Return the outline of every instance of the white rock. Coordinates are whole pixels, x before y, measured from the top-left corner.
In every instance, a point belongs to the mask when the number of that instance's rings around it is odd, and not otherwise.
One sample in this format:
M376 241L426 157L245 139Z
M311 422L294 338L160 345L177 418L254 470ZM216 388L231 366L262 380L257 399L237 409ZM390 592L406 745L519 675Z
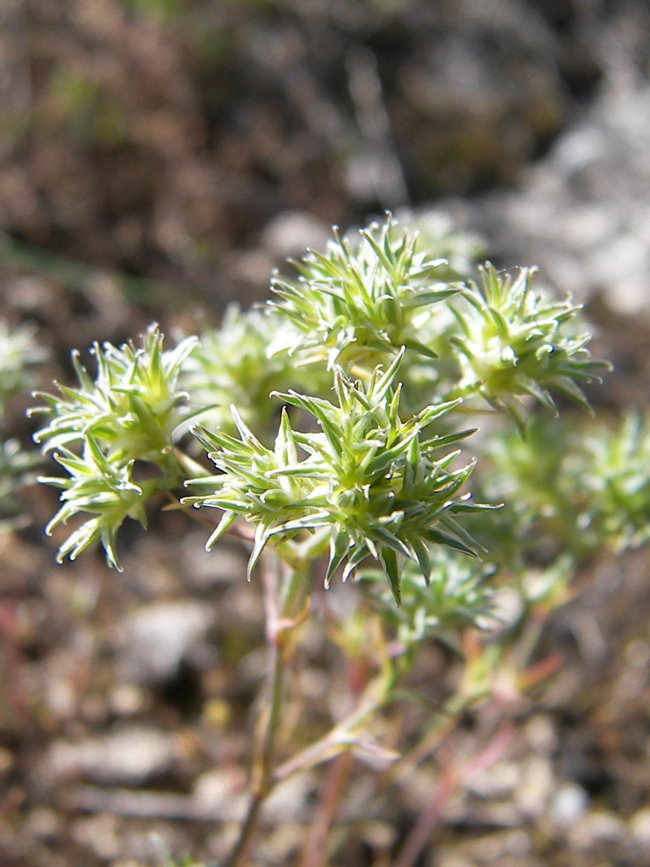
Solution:
M174 737L149 726L132 726L111 733L101 738L89 738L79 742L58 741L52 744L47 760L48 771L53 778L67 778L82 775L92 782L111 785L133 785L164 772L169 768L176 755L176 741Z
M196 600L174 600L157 602L142 607L128 617L124 625L124 638L118 660L118 669L123 679L142 684L154 684L163 683L174 677L181 662L205 639L214 619L210 606Z
M553 821L559 828L568 828L586 813L589 803L588 793L580 786L571 782L560 788L552 799L550 809L550 814Z

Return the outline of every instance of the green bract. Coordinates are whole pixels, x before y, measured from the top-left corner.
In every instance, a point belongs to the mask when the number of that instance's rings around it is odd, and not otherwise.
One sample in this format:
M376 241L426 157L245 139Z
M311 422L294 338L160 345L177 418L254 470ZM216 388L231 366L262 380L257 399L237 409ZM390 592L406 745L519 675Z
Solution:
M590 360L587 348L591 335L577 333L577 315L580 309L567 301L558 301L532 286L533 269L522 269L514 280L488 265L484 269L482 287L472 284L463 289L459 302L449 304L458 324L458 331L449 335L461 365L461 375L457 387L459 393L466 395L479 394L493 406L505 406L520 426L524 426L525 418L518 396L530 395L556 413L556 409L550 390L558 392L587 409L589 405L579 384L598 378L594 371L604 367L603 363Z
M57 558L60 563L67 557L73 560L87 547L98 540L103 544L108 564L121 571L115 548L117 531L127 517L135 518L146 527L146 515L144 509L147 492L145 485L136 485L131 480L133 460L122 466L116 465L107 459L95 439L89 434L85 439L83 454L80 458L64 447L54 458L69 474L68 478L56 477L43 477L39 480L63 489L60 499L63 505L45 528L49 536L55 527L80 513L88 513L95 516L82 524L60 547Z
M32 409L31 413L42 413L50 417L49 423L33 436L48 451L83 441L91 434L110 460L122 465L136 459L159 463L162 455L170 452L173 433L185 414L179 409L187 400L187 394L175 387L181 366L196 344L197 338L191 337L184 340L173 350L163 351L163 336L155 324L147 330L142 348L137 349L131 343L116 347L107 342L101 347L96 343L92 349L97 361L97 373L94 381L79 361L79 352L73 352L72 359L79 384L77 388L57 384L60 396L39 392L35 396L44 399L48 405Z
M477 627L492 614L492 601L493 591L485 581L495 570L477 561L464 557L447 548L437 546L430 551L432 570L431 581L427 582L417 563L408 562L403 570L402 581L402 605L397 610L387 592L383 592L374 600L383 616L396 627L398 640L407 648L426 639L434 638L443 642L458 651L458 636L466 626ZM363 573L364 580L375 580L375 573Z
M416 232L410 232L389 217L383 225L373 224L353 238L336 235L324 254L312 251L300 262L295 264L301 276L295 281L275 275L270 285L280 300L271 303L271 308L290 321L294 331L281 335L271 346L271 353L287 350L292 354L299 352L303 359L311 362L326 361L329 369L337 362L348 369L353 363L372 367L386 357L396 354L403 345L428 357L433 354L418 338L419 329L432 315L438 304L456 293L457 289L444 280L446 261L418 248Z
M171 351L163 350L163 337L155 324L147 330L141 349L128 343L118 348L108 343L94 346L98 372L94 381L80 362L76 351L72 357L79 384L77 388L58 385L60 396L37 393L48 405L32 409L32 413L44 413L50 422L33 436L68 473L68 478L45 477L40 480L64 489L60 499L64 504L47 528L49 533L58 523L65 523L78 513L95 515L70 536L59 549L58 559L74 558L94 541L102 541L110 567L120 568L115 549L116 532L128 515L145 524L144 502L157 490L164 490L180 482L182 472L173 452L173 436L184 416L183 407L187 397L176 385L181 366L195 345L197 338L188 338ZM154 465L154 477L141 484L134 484L130 479L136 461Z
M229 406L235 404L240 415L246 424L255 428L261 434L277 427L278 403L268 399L270 392L298 385L295 365L288 366L285 356L268 357L268 345L286 332L287 324L267 311L253 310L242 312L235 304L227 307L221 327L207 330L201 334L198 344L183 366L180 384L191 395L191 410L199 416L202 426L226 428L232 434L235 430ZM323 379L330 380L326 373Z
M456 470L452 468L458 449L434 458L434 453L466 437L470 431L447 435L423 435L432 423L455 408L460 401L428 406L403 423L399 416L400 388L394 385L403 351L386 371L376 367L368 383L352 382L338 366L335 370L335 387L338 404L292 392L279 397L302 410L316 421L321 431L307 434L293 431L285 412L273 451L260 444L234 410L240 441L220 432L197 431L197 436L222 474L187 483L211 489L206 495L188 498L190 503L224 509L223 519L208 543L209 548L239 515L256 524L255 544L249 563L249 574L270 539L280 542L290 540L298 533L327 531L330 551L326 582L342 564L344 580L370 556L381 563L397 602L402 597L398 555L418 562L427 581L431 572L428 544L444 544L473 555L476 546L453 515L478 508L460 493L473 468L473 460Z
M417 245L420 250L426 250L429 256L442 258L442 262L435 272L437 279L449 282L472 280L478 276L478 264L485 251L485 243L478 235L458 228L448 213L434 210L426 210L414 213L407 210L396 213L396 221L400 223L410 232L417 235Z

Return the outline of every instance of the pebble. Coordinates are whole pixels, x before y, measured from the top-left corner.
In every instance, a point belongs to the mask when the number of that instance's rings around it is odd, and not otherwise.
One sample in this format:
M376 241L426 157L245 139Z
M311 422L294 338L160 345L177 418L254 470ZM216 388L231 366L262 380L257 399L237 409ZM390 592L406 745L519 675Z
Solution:
M590 848L597 842L618 843L623 841L627 835L624 821L613 814L604 812L591 812L582 816L569 828L568 838L571 848L584 850Z
M137 785L168 770L177 756L176 738L150 726L130 726L111 732L102 738L87 738L79 742L57 741L52 746L47 757L47 770L54 781L82 775L91 782L108 785Z
M517 802L526 812L529 816L536 817L542 816L552 795L554 782L551 765L546 757L533 755L526 759L522 769L521 782L518 788L517 797Z
M629 825L630 830L635 840L650 850L650 807L644 807L637 811L630 820Z
M118 657L118 670L122 679L141 685L163 684L174 677L179 667L206 639L215 618L211 609L202 602L194 600L173 600L152 603L141 607L127 618L123 632L124 638Z
M567 828L584 815L589 805L589 798L587 792L580 786L574 783L570 783L561 787L552 798L550 806L550 817L558 828Z

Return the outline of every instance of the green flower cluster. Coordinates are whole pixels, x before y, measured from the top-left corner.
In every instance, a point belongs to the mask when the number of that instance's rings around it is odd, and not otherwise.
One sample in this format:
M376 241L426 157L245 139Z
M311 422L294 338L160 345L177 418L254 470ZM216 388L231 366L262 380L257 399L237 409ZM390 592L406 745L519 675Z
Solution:
M482 468L477 487L506 504L502 510L491 516L473 530L486 546L489 539L490 559L499 561L506 569L515 571L530 562L547 562L561 550L572 550L579 556L586 543L584 532L579 529L578 520L582 507L575 494L585 486L566 469L576 453L576 442L562 419L550 419L547 414L538 413L527 426L525 439L513 426L500 424L485 441L479 460Z
M0 320L0 421L4 417L7 403L11 397L26 390L33 384L30 369L33 364L44 360L46 354L36 343L34 339L34 328L27 324L12 328L4 320Z
M582 531L593 535L600 540L604 538L611 539L618 550L643 544L650 539L650 475L648 471L650 464L650 420L639 411L627 415L620 424L613 428L602 425L582 437L580 450L567 465L567 473L580 492L583 503L580 519Z
M522 269L514 280L488 265L484 268L482 285L470 284L463 288L459 303L449 303L458 327L443 337L450 339L460 366L460 376L457 386L458 393L465 395L480 394L491 406L506 407L523 430L526 416L518 397L528 394L556 414L556 407L549 390L554 390L585 408L589 408L581 384L597 378L595 371L604 367L603 363L591 360L587 348L591 335L577 333L576 316L580 309L567 301L552 300L542 291L532 288L533 269Z
M337 404L292 392L279 397L314 418L321 431L301 434L293 430L285 412L274 450L262 446L234 411L241 439L218 432L198 431L197 436L222 474L187 483L211 489L205 495L187 498L192 504L224 509L222 521L208 543L209 548L239 515L256 524L255 544L249 563L249 575L269 540L288 541L299 533L326 530L330 548L327 583L341 565L344 580L368 558L377 560L386 574L396 602L401 600L401 582L398 555L417 562L427 582L431 572L429 546L443 544L473 555L477 548L454 515L484 507L467 502L467 495L460 493L473 468L473 461L455 470L451 466L460 451L453 450L436 459L434 453L463 439L470 431L448 435L424 437L423 432L437 419L452 411L460 401L426 407L403 423L399 415L400 388L395 383L402 352L385 372L376 367L368 383L354 382L338 367L334 370Z
M390 217L343 239L337 232L324 254L311 251L297 264L298 279L273 276L275 299L262 311L228 310L221 326L165 352L158 327L151 326L141 346L94 346L98 373L93 379L73 354L78 386L60 386L58 395L42 394L47 423L35 436L69 474L60 482L62 506L49 529L79 513L90 516L85 528L62 546L59 557L74 556L94 538L102 539L110 563L116 567L115 534L127 515L144 521L143 503L155 490L169 490L203 469L172 446L194 417L203 421L196 434L220 474L193 480L199 492L183 502L218 508L224 513L207 545L211 546L240 516L256 527L249 574L271 541L291 563L308 563L329 549L326 582L341 568L345 579L367 560L378 562L387 577L394 599L400 602L402 559L416 563L426 584L431 573L431 550L441 545L474 554L478 548L456 515L477 509L462 492L475 464L472 460L455 469L458 452L450 448L469 433L457 430L460 414L487 408L508 409L523 430L527 395L555 411L551 390L587 405L581 386L603 365L589 359L588 336L579 329L579 309L532 287L532 271L523 270L514 280L486 266L481 284L474 282L476 241L455 239L446 225L429 219L419 233L410 217L402 224Z
M501 511L479 523L470 521L473 534L490 549L490 559L509 570L524 573L531 564L549 563L564 551L577 565L598 550L609 548L619 551L645 543L650 537L650 422L647 415L635 411L616 423L562 424L539 414L528 427L525 440L513 430L499 429L487 442L480 460L483 470L478 479L478 495L495 497L507 503Z
M0 532L13 528L21 518L22 505L19 498L21 490L27 485L34 481L36 470L40 462L40 456L37 452L25 450L19 440L15 438L0 441Z
M227 308L220 327L207 329L201 333L197 346L182 366L179 384L191 396L190 413L199 417L202 425L211 428L218 427L232 433L237 432L230 412L231 403L235 405L241 417L247 425L254 427L260 436L276 430L280 409L279 404L269 399L270 392L298 386L302 369L287 365L285 357L277 355L269 357L268 346L286 330L286 323L265 311L254 309L243 312L234 304ZM312 369L309 376L313 387L316 374ZM330 377L324 372L323 380L329 385Z
M347 368L360 364L371 368L404 346L425 356L432 356L431 350L418 339L419 330L432 315L432 309L456 293L458 289L445 281L446 259L431 256L427 249L418 249L416 232L411 232L389 217L382 225L374 224L360 231L356 238L335 236L324 254L312 251L300 262L294 263L300 275L297 281L275 275L270 286L280 300L270 303L272 309L292 324L292 330L281 333L271 345L271 354L286 351L312 363L326 361L329 369L337 363Z
M523 431L527 417L521 398L529 395L557 414L552 391L588 408L582 385L599 377L595 372L608 366L591 359L587 347L591 336L581 331L579 317L580 308L532 285L534 269L522 269L516 277L500 273L488 264L482 270L482 278L475 283L473 257L478 251L475 241L458 249L436 221L424 222L421 232L390 218L343 239L337 233L324 254L312 251L296 266L300 275L296 281L275 275L271 287L280 299L269 304L284 325L270 342L269 353L273 356L289 353L300 365L339 364L346 370L371 370L376 364L387 363L405 346L410 354L404 368L406 403L410 409L424 390L437 402L458 396L479 398L493 408L506 408Z
M91 544L101 540L109 566L122 571L116 552L117 531L128 516L134 518L146 527L145 503L147 495L153 492L154 482L134 484L132 480L134 460L122 465L109 461L92 435L86 435L81 458L63 446L54 456L58 464L68 473L68 477L42 477L38 480L63 489L60 499L63 505L46 527L46 534L51 535L55 527L81 512L96 516L87 520L68 537L59 548L57 559L60 563L68 556L72 561Z
M31 413L45 414L50 421L33 436L45 451L50 451L69 476L59 478L45 477L39 480L63 489L60 499L64 504L48 526L48 531L79 513L93 515L62 544L57 559L74 558L96 539L101 539L110 566L120 569L115 547L116 532L128 515L145 524L144 502L156 491L178 484L182 474L173 452L174 434L183 419L187 395L176 387L182 363L195 347L196 338L187 338L172 350L163 350L163 337L155 324L147 330L141 349L129 344L116 347L108 343L94 346L98 372L94 380L82 365L76 352L72 356L79 387L58 386L59 395L36 393L47 405L32 408ZM137 461L152 465L153 477L145 483L133 484L132 474Z
M40 461L40 454L26 450L17 438L5 439L4 435L9 422L8 409L11 398L33 386L35 378L34 365L45 360L47 353L35 342L35 330L29 323L13 327L4 320L0 320L0 433L3 437L0 441L0 532L15 527L21 512L20 491L34 479L34 472Z
M483 260L485 252L485 242L481 237L471 232L461 230L448 213L435 210L424 210L416 212L406 209L397 213L395 221L402 225L411 237L417 236L417 246L421 249L425 249L430 257L440 258L442 262L435 272L436 279L448 282L468 282L478 276L478 262Z
M49 423L35 434L34 439L49 451L83 441L90 435L100 444L109 460L124 464L137 459L159 463L161 455L171 452L172 435L184 416L179 407L187 402L188 395L176 387L182 363L196 346L197 338L191 337L184 340L172 351L163 350L163 336L155 323L147 331L141 349L129 343L119 346L94 344L92 352L97 361L97 372L94 381L81 363L77 351L72 352L72 360L79 385L75 388L57 384L59 395L38 392L35 396L45 400L46 405L32 409L30 414L41 413L49 417Z

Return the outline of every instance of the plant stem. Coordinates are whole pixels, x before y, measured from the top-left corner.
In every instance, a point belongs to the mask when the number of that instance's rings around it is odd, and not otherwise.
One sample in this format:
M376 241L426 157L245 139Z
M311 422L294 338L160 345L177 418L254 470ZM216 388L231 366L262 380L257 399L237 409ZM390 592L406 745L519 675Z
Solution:
M455 791L470 780L478 771L493 766L503 755L515 735L515 725L511 722L501 720L499 727L486 746L475 756L463 765L454 765L453 758L443 770L440 782L429 804L408 836L395 862L394 867L414 867L429 843L433 833L443 817L444 808Z
M281 782L296 773L315 766L348 750L355 742L355 733L383 708L389 700L402 675L397 666L393 667L369 683L362 695L357 708L333 727L326 735L285 762L276 769L273 776L275 782Z
M246 816L241 828L240 835L234 849L228 857L221 863L220 867L237 867L243 863L247 855L250 844L257 829L258 821L261 807L265 798L259 793L252 795Z
M239 838L233 850L223 863L221 867L238 867L244 863L258 826L261 809L276 783L273 774L284 693L285 671L291 648L290 635L301 621L301 616L296 616L296 609L301 600L305 585L303 575L281 563L278 556L269 551L263 558L262 576L266 614L266 629L269 658L268 704L261 715L257 731L249 806L242 825ZM279 573L282 573L283 582L278 582Z
M324 786L322 799L319 811L307 837L303 849L299 867L323 867L327 864L328 856L328 848L327 844L330 831L334 823L343 790L353 763L353 754L349 750L335 758L328 771Z

